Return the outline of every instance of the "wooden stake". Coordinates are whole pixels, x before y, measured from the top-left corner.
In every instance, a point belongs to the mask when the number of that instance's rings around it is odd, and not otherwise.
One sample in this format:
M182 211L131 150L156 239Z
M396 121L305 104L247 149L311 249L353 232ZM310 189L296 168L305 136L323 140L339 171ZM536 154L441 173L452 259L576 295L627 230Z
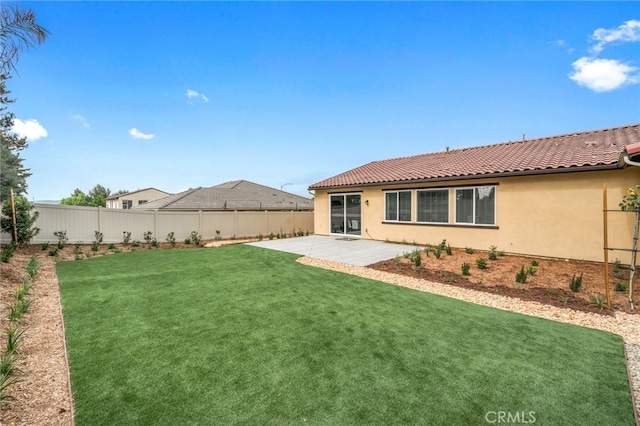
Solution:
M604 257L604 276L606 296L607 306L610 310L611 308L610 286L609 279L609 269L608 265L609 261L608 256L608 223L607 200L607 186L606 182L603 186L603 219Z
M17 245L18 241L17 235L16 218L16 212L15 207L14 194L13 189L10 189L10 198L12 213L13 234L14 241Z

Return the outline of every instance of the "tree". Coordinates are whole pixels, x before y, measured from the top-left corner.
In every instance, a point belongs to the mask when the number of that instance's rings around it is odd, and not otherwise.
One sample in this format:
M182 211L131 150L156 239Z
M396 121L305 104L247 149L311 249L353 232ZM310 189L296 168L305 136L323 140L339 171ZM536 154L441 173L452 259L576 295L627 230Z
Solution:
M9 78L4 74L0 74L0 158L0 202L8 199L12 188L16 194L23 194L27 189L27 185L26 180L31 174L28 169L23 166L23 160L18 153L27 146L27 139L24 137L21 138L11 132L11 127L13 126L14 114L9 112L6 105L15 102L8 97L10 92L6 89L6 80Z
M60 201L60 204L67 205L85 206L102 207L106 207L106 200L111 194L111 190L97 183L86 195L80 188L76 188L70 197L65 198ZM126 192L128 191L119 191L119 193Z
M20 52L26 48L34 47L44 42L50 33L36 22L36 14L30 9L25 9L22 5L7 3L3 3L0 7L0 42L2 47L0 53L0 73L6 74L15 69L15 63L18 60Z
M14 237L14 227L12 217L12 210L10 200L6 200L2 205L2 217L0 217L0 229L5 232L10 234L12 238L12 242L19 244L27 244L39 233L40 229L34 226L40 212L29 213L35 208L24 196L17 196L14 201L16 214L16 223L15 227L17 236L17 241Z

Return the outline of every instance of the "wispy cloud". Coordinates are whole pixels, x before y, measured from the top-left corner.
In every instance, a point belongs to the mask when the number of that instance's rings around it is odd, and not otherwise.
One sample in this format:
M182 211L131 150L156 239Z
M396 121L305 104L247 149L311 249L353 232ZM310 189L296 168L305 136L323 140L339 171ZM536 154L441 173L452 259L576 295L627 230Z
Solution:
M637 68L620 62L616 60L582 57L573 63L574 72L570 73L569 77L580 85L584 86L596 92L605 92L614 90L626 84L634 84L639 82L639 76L636 72Z
M142 139L149 140L155 137L155 135L153 134L146 134L141 132L137 129L132 127L129 131L129 133L133 138L138 139Z
M187 90L186 95L188 99L200 99L205 102L209 102L209 101L208 97L204 94L194 90L188 89Z
M25 137L30 141L34 141L48 136L48 132L38 121L34 119L24 120L24 121L16 118L13 125L11 129L13 133L19 136L20 138Z
M640 20L629 20L614 29L597 28L590 38L597 43L589 49L592 56L584 56L572 63L573 71L567 75L578 84L586 87L596 92L608 92L630 84L636 84L640 82L640 74L637 67L618 59L602 59L597 57L608 45L613 44L631 43L640 41Z
M568 45L566 41L561 39L557 39L548 43L556 47L564 49L569 53L573 53L574 49Z
M640 20L629 20L614 29L609 29L599 28L595 30L592 36L593 41L594 40L598 42L591 48L591 52L597 54L603 51L608 44L615 43L623 43L640 41Z
M81 125L86 128L90 128L90 124L89 123L85 117L79 114L76 114L71 116L71 118L75 121L81 122L80 123Z

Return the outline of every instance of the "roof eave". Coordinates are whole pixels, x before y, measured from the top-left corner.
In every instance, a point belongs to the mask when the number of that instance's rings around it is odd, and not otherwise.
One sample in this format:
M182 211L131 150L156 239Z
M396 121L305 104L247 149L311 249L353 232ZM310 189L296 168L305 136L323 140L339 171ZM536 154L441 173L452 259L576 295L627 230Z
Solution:
M449 176L423 179L403 180L363 183L358 183L343 185L321 186L310 186L308 190L325 190L349 188L378 186L387 185L409 184L454 181L507 177L555 174L575 172L582 172L612 170L624 168L618 163L609 164L548 169L527 170L493 173L471 175Z

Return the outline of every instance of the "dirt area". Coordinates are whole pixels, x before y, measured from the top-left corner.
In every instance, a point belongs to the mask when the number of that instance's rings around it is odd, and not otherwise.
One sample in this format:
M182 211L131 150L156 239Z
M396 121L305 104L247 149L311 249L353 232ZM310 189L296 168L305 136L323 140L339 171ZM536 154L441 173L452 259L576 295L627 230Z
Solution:
M619 311L638 314L640 307L637 273L634 282L634 311L629 310L628 291L616 291L616 284L620 283L618 290L629 282L629 266L609 264L611 309L602 308L592 301L591 295L599 295L602 299L606 296L604 273L604 265L600 263L510 255L498 255L495 260L490 260L488 251L475 251L471 254L462 249L451 248L451 256L442 250L440 258L436 258L432 249L428 257L421 249L421 264L417 268L408 257L401 257L381 262L368 266L374 269L445 284L532 301L554 306L609 315L614 311ZM516 283L516 274L523 268L534 268L535 275L528 274L524 283ZM573 292L569 285L573 277L577 278L582 274L582 284L579 292ZM469 276L462 276L462 263L469 263ZM487 265L486 269L479 269L476 262L480 258L484 258Z

